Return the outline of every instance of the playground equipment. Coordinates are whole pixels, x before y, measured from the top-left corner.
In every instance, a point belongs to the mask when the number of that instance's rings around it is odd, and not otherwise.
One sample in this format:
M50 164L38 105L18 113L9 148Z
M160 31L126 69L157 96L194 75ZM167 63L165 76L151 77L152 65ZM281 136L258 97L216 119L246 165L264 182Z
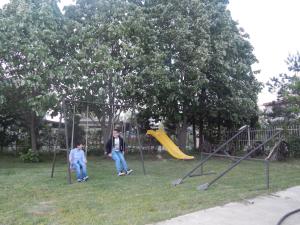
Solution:
M238 131L238 132L224 143L218 147L215 151L209 154L203 154L208 156L207 157L200 161L194 168L181 178L176 180L171 183L175 186L183 183L183 181L189 177L199 176L206 175L203 171L203 167L204 163L208 161L211 158L215 156L220 156L217 153L224 149L226 146L228 144L236 138L242 133L247 130L249 134L249 126L242 126ZM234 159L238 160L236 161L228 168L222 172L215 178L209 182L198 186L196 190L206 190L214 183L225 175L244 160L245 160L251 156L255 151L265 145L265 144L279 136L279 142L282 142L281 136L280 136L282 132L282 129L278 129L276 133L272 135L264 141L259 145L253 148L242 157L234 157L226 154L221 156L223 157L231 157L229 158ZM267 158L265 159L248 159L251 160L260 161L264 163L265 163L265 175L266 187L268 190L269 186L269 162ZM193 174L200 166L201 168L201 173L199 174Z
M69 184L73 183L72 182L71 177L71 173L70 164L68 159L70 150L69 145L69 136L67 126L68 128L67 113L67 107L66 103L73 103L72 125L71 144L71 148L73 148L74 136L74 125L75 107L75 103L83 103L87 105L86 112L86 116L88 119L89 109L89 104L104 105L108 105L111 107L112 111L112 115L115 115L115 108L117 107L121 107L124 105L110 104L101 103L93 102L81 101L67 100L63 99L62 103L58 129L60 131L62 124L62 120L63 116L65 118L64 123L65 140L66 150L65 148L67 159L67 179ZM141 158L144 175L146 174L145 170L143 153L142 150L139 131L135 114L135 110L133 107L132 114L133 114L137 129L137 134L139 146L139 150ZM57 134L53 151L54 152L52 164L51 177L52 178L54 177L54 173L56 161L57 149L56 147L58 142L58 136L59 132L57 132ZM85 140L86 144L85 154L87 155L88 137L88 130L89 128L88 121L87 119L86 128L86 136ZM112 122L111 131L111 133L114 127Z
M181 151L177 145L171 140L164 130L160 129L158 130L148 130L146 134L150 135L157 139L163 146L168 152L169 154L175 158L184 160L193 159L194 159L194 156L191 156L187 155Z

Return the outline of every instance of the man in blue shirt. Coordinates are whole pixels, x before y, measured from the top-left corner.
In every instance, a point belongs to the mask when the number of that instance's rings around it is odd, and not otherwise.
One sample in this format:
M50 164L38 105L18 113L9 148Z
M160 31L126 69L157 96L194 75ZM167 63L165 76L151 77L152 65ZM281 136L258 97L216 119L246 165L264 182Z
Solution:
M75 148L70 151L69 158L71 169L74 169L76 172L76 177L78 182L87 181L88 177L87 175L87 171L86 164L87 162L84 151L83 150L83 144L80 142L76 144L76 148Z

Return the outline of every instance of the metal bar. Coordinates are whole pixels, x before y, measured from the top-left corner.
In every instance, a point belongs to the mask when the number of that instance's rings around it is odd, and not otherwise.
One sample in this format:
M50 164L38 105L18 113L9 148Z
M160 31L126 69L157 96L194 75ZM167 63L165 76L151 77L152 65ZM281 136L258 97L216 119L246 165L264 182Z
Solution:
M265 160L269 160L273 154L274 152L279 146L282 140L281 140L276 143L275 144L268 155L265 159Z
M204 168L203 169L204 165L202 164L201 163L200 173L203 174ZM202 161L204 153L201 151L200 160Z
M240 159L243 157L233 156L229 156L221 154L214 154L214 157L222 157L236 159ZM266 160L263 159L249 158L248 158L244 160L255 161L260 161L262 162ZM210 153L203 153L204 155L208 155Z
M137 131L137 135L139 147L140 156L142 161L142 166L144 175L146 175L145 167L144 162L143 150L142 149L140 137L139 129L136 116L135 112L135 108L133 108L133 114L134 118Z
M226 149L225 149L224 153L226 153L224 154L234 162L234 160L232 156L228 153Z
M217 173L212 171L210 172L203 173L203 172L199 174L193 174L189 176L191 177L202 176L206 175L215 174Z
M195 169L193 169L180 179L178 184L182 183L184 179L185 180L187 177L191 177L189 176L200 167L207 161L212 157L218 152L222 149L230 142L243 132L248 126L248 125L246 126L241 128L238 132L238 133L233 136L228 140L220 146L212 153L201 161L200 162L197 166L193 168Z
M266 189L269 189L270 180L269 171L270 170L269 161L267 160L265 160L265 177L266 185Z
M68 130L67 125L68 127L67 117L65 100L63 100L63 109L65 121L65 140L66 146L67 152L66 150L67 162L67 167L68 165L67 172L67 180L70 185L72 183L71 178L71 174L69 158L69 153L70 149L69 151L68 135Z
M86 119L86 136L85 140L86 138L85 143L85 155L87 158L88 146L88 128L89 130L88 121L89 107L87 104Z
M248 138L248 147L252 146L251 145L251 139L250 132L250 128L248 125L248 134L247 132Z
M73 149L74 145L74 135L75 121L75 104L73 107L72 123L72 127L71 140L71 149Z
M279 131L277 132L269 138L263 142L263 143L259 145L244 156L241 158L235 163L227 169L224 171L218 176L210 182L207 185L207 189L210 186L222 177L231 170L239 164L240 162L248 157L258 149L271 140L278 135L281 134L282 131Z

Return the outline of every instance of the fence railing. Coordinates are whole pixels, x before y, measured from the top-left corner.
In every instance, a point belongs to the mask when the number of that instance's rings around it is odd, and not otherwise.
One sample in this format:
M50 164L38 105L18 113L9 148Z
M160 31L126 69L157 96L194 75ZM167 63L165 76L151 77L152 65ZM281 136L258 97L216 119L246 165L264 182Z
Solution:
M300 137L300 125L296 124L295 125L291 125L286 127L271 127L263 129L250 129L249 132L242 133L242 134L238 136L234 143L234 148L240 149L244 148L249 145L254 145L255 143L262 142L270 137L275 134L278 129L282 129L283 131L283 138L287 138L290 136ZM226 141L227 140L237 132L238 131L228 131L222 136L221 143Z
M284 138L288 138L289 136L300 137L300 124L295 124L285 127L271 127L263 129L250 129L249 132L246 131L240 134L233 143L232 142L230 148L239 149L243 149L250 144L251 146L258 142L262 142L267 139L274 134L275 134L278 129L283 129ZM88 145L90 149L98 149L103 148L103 143L100 143L100 140L96 132L89 131ZM141 135L141 139L143 144L145 148L151 150L160 144L153 139L145 136L146 135ZM7 147L3 147L1 150L5 152L13 152L17 153L27 148L30 148L30 146L22 146L13 144ZM128 146L134 149L138 146L137 139L136 135L125 135L125 139ZM45 152L54 150L53 149L54 140L52 136L50 141L43 141L44 145L40 150ZM237 133L236 129L235 131L227 131L222 135L221 140L217 141L221 144ZM191 134L188 134L187 143L187 149L193 145L193 138ZM216 147L218 144L212 145Z

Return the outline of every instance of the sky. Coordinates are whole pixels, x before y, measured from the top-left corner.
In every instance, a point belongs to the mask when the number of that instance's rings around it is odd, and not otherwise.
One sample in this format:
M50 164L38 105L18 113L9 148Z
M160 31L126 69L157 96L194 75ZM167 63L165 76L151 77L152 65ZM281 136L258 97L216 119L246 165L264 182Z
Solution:
M228 8L231 12L232 18L239 23L239 26L243 28L250 36L250 42L254 48L254 53L260 63L253 65L253 70L260 70L261 72L256 76L257 80L265 84L272 77L277 76L281 73L287 72L287 67L285 61L290 54L295 54L298 50L300 53L300 31L299 27L300 17L300 0L229 0ZM259 95L258 98L258 104L260 108L264 103L276 100L276 94L271 94L268 91L266 86ZM60 5L61 8L65 5L74 3L74 0L61 0ZM9 2L9 0L0 0L0 7L4 4Z
M260 62L252 67L261 70L260 74L256 76L259 81L265 83L272 77L277 76L281 73L287 72L287 66L285 62L289 54L295 54L298 50L300 53L300 31L299 27L300 17L300 0L229 0L230 2L228 8L231 12L232 18L239 23L239 26L244 28L246 32L250 35L250 42L254 48L254 54ZM261 108L263 103L269 102L276 99L276 95L268 92L266 86L258 97L258 103Z

